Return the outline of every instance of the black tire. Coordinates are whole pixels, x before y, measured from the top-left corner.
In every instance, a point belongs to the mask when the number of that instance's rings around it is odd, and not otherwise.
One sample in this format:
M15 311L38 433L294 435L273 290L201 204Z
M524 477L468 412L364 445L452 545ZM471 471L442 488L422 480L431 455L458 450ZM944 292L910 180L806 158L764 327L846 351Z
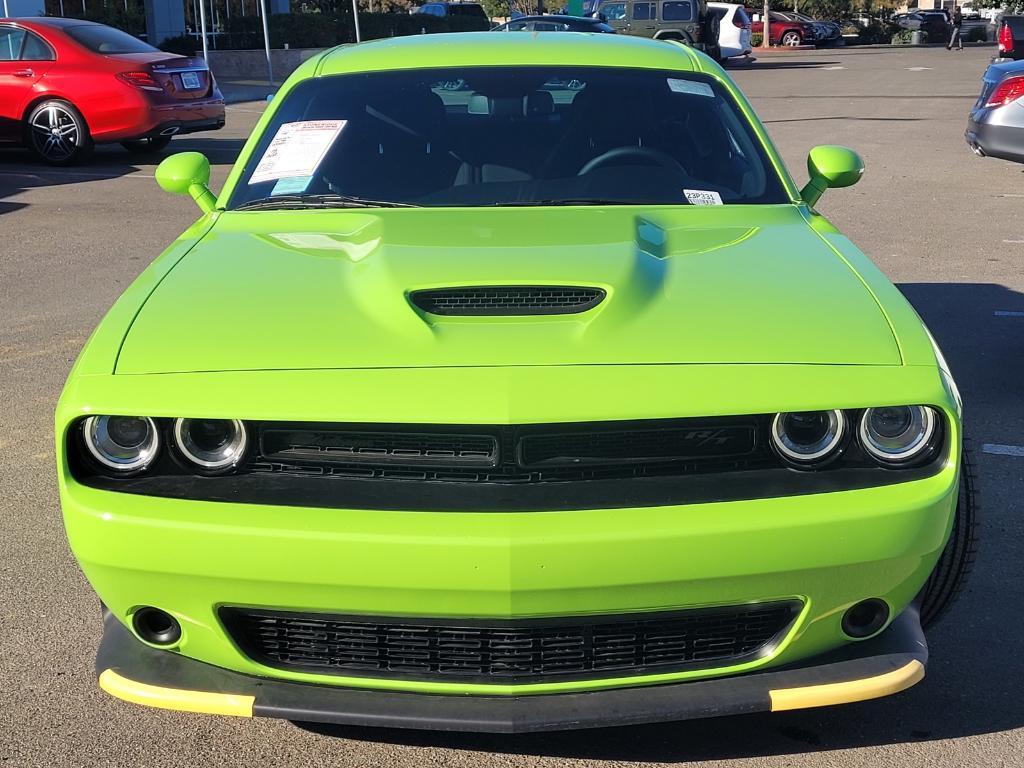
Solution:
M131 140L121 142L122 147L129 151L134 153L145 154L154 153L162 150L168 146L173 136L168 135L166 136L157 136Z
M34 106L25 119L25 143L43 162L55 166L69 166L82 162L91 155L94 145L87 125L81 114L74 105L64 99L49 99Z
M803 39L799 32L791 30L783 34L780 40L780 46L791 47L795 47L803 44Z
M927 627L934 624L954 602L963 589L974 562L977 546L977 510L973 464L968 450L965 445L962 456L959 496L952 531L938 562L920 594L920 613L922 626Z

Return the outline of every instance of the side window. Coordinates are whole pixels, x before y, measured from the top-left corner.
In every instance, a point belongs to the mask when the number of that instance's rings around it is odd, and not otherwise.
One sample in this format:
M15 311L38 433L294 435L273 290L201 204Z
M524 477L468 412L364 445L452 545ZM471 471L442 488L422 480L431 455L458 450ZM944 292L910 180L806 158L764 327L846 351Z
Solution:
M684 22L693 20L693 10L691 0L665 0L662 5L662 21L669 21Z
M654 2L638 2L633 4L633 11L632 18L635 20L649 20L655 18L654 7Z
M0 27L0 61L13 61L19 59L26 32L21 29L13 27Z
M440 16L445 16L445 11L444 6L436 3L429 3L421 6L421 12L429 15Z
M626 20L626 4L623 2L606 3L600 7L600 11L609 21L622 20Z
M21 60L38 61L51 61L55 59L54 53L47 43L33 33L27 33L24 44L21 56Z

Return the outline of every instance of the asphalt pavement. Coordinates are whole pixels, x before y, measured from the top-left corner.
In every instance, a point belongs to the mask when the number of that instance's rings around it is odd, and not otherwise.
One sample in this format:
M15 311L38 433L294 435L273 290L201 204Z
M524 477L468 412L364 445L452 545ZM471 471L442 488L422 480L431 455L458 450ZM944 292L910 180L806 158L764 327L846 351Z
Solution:
M44 168L19 149L0 151L0 764L14 766L489 766L689 764L721 768L983 766L1024 766L1024 675L1021 546L1022 456L985 453L982 446L1024 446L1024 271L1024 166L973 157L962 140L963 127L991 49L889 49L831 50L770 55L732 71L763 119L798 181L805 181L805 152L816 143L843 143L861 151L868 171L856 187L828 192L819 207L899 284L931 327L951 363L966 401L966 434L974 442L983 515L981 552L969 590L930 636L932 659L925 681L899 696L842 707L682 723L522 737L467 736L352 728L302 727L287 722L220 718L143 709L111 698L97 689L92 668L100 627L98 603L66 546L56 490L52 414L61 386L83 342L122 289L198 214L191 200L163 195L152 178L156 160L104 147L89 165L67 170ZM170 149L205 151L211 158L216 189L264 105L258 102L231 105L226 130L175 139Z

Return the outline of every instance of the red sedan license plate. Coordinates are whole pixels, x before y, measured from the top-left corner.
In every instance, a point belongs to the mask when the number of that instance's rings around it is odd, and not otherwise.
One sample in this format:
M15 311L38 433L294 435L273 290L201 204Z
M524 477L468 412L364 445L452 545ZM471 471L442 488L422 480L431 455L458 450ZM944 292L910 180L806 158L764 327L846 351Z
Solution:
M185 90L195 90L200 88L201 84L198 72L183 72L181 75L182 85Z

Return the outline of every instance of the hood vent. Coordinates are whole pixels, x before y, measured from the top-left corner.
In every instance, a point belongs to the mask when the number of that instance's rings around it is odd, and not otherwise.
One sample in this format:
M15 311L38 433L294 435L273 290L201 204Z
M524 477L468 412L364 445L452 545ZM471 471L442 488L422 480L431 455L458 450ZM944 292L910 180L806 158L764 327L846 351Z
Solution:
M501 316L550 315L580 313L595 307L605 298L606 292L600 288L563 286L473 286L415 291L410 294L410 301L421 310L431 314L445 316Z

